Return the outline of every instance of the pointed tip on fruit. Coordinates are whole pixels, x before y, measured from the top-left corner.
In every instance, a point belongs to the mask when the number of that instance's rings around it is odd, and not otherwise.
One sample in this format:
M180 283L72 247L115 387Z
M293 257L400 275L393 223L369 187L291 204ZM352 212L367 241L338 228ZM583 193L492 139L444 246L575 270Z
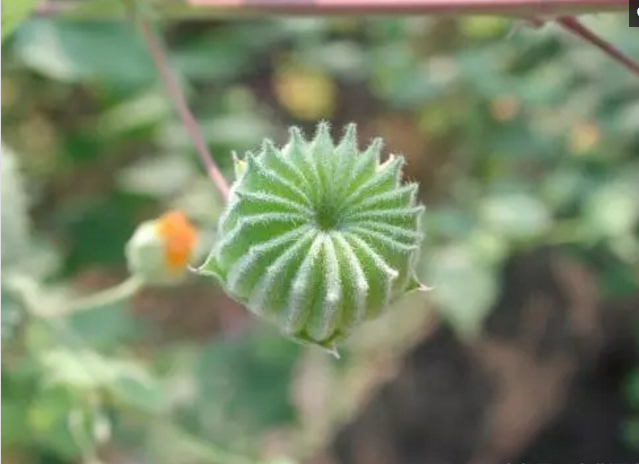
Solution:
M336 346L332 346L332 347L325 348L326 351L336 359L341 359L341 357L338 351Z
M383 162L378 165L376 171L380 173L386 170L391 170L389 171L394 172L397 177L398 183L401 170L403 168L405 161L403 157L394 154L390 154L388 158Z
M247 152L245 156L244 161L246 164L246 168L248 169L253 168L253 170L257 162L257 158L253 153L249 152Z
M349 123L346 127L343 135L335 151L345 155L358 153L357 138L357 125L354 123Z
M332 153L334 150L334 146L330 130L330 125L327 121L323 121L318 124L315 136L312 142L314 146L319 147L322 152L328 153Z
M433 290L434 287L430 287L420 282L416 277L412 277L406 289L406 293L417 291L420 292L427 292Z
M293 126L289 128L289 134L291 141L298 142L304 142L305 140L304 136L300 128L296 126Z
M383 139L379 137L375 137L363 153L366 156L370 156L379 159L384 145Z
M331 125L329 121L325 120L321 120L318 124L316 130L316 137L321 134L326 133L330 133L330 131Z
M212 252L204 261L203 263L198 266L188 265L188 271L200 276L208 276L213 277L221 281L223 276L222 271L217 261L217 260Z
M289 129L289 139L283 149L287 156L291 157L295 157L303 154L306 146L307 142L300 128L294 126Z
M345 134L355 134L357 130L357 124L353 122L346 124L344 131Z
M265 138L262 142L261 147L261 151L264 152L270 151L276 148L272 140Z
M188 266L187 264L187 271L193 274L200 276L214 276L215 274L214 272L207 269L206 269L204 264L203 264L199 266L194 266L189 264Z
M244 160L240 159L237 153L238 152L233 151L232 153L234 168L235 175L236 179L237 179L241 178L244 173L246 172L247 166L247 162Z

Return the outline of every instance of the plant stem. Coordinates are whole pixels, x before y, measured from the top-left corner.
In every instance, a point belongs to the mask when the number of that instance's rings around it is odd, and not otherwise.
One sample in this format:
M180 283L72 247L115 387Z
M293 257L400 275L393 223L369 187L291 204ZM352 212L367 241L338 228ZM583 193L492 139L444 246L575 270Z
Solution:
M201 161L224 201L228 201L229 191L229 185L211 156L198 124L189 107L177 81L170 69L161 39L154 29L150 21L133 6L132 11L134 20L150 52L165 90L173 102L187 133L192 140Z
M184 0L180 1L162 0L154 0L153 5L162 17L177 19L199 19L203 20L224 17L236 17L297 14L318 16L335 14L370 15L438 15L459 16L472 14L481 15L496 15L523 18L537 16L558 16L627 11L629 0ZM36 9L36 14L45 15L59 14L68 17L81 19L89 17L96 19L95 14L88 8L84 8L83 1L63 1L45 0ZM122 18L120 12L112 11L108 13L111 18Z
M128 279L117 285L86 297L71 301L63 311L56 312L56 316L87 311L95 308L122 301L135 295L143 286L143 281L135 276L130 276Z
M559 17L556 21L563 29L576 36L588 42L597 47L612 58L624 66L633 73L639 77L639 64L630 57L615 47L614 45L598 36L573 17Z
M296 0L187 0L191 5L205 8L215 16L237 14L247 15L282 14L310 14L314 15L337 14L372 14L399 15L420 14L457 16L462 15L477 14L500 15L521 17L534 16L550 16L569 15L600 12L627 11L628 0L314 0L310 1Z

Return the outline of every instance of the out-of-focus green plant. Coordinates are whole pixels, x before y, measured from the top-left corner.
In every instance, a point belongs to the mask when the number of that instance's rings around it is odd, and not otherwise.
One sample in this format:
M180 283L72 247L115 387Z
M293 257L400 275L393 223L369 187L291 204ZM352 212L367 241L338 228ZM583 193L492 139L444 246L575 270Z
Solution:
M207 143L227 177L233 169L231 152L251 149L267 136L283 141L285 127L296 124L310 129L313 119L356 120L365 136L384 134L391 152L402 152L407 160L407 178L421 181L422 200L428 205L420 278L435 287L428 299L461 336L475 337L499 291L498 275L502 261L513 251L549 244L565 244L595 264L602 289L609 295L636 290L639 164L639 95L634 78L596 51L547 28L540 31L521 31L505 41L510 22L492 18L465 18L449 22L427 18L354 20L313 18L170 28L170 61L198 117ZM234 449L250 457L265 454L257 437L270 429L297 426L289 391L300 349L260 326L241 337L208 341L204 347L192 340L157 345L158 333L131 313L129 296L141 286L138 279L86 298L73 298L73 277L94 266L123 275L127 244L139 225L160 210L179 209L201 226L198 253L216 242L215 223L223 207L206 177L199 173L193 149L156 82L156 70L133 27L126 23L69 23L46 17L28 20L2 45L8 61L3 70L3 137L16 151L34 201L30 232L22 200L6 200L19 191L11 162L2 155L3 263L26 264L17 253L34 250L36 241L49 238L61 265L50 272L17 271L3 285L3 424L3 447L28 462L94 461L111 450L152 457L153 462L248 462L217 449ZM156 221L151 221L130 246L129 261L139 275L150 256L155 271L164 256ZM639 44L618 19L604 17L590 22L627 53L639 55ZM208 301L205 311L222 311L223 301ZM189 302L180 309L183 319L198 309ZM10 236L23 245L6 247Z

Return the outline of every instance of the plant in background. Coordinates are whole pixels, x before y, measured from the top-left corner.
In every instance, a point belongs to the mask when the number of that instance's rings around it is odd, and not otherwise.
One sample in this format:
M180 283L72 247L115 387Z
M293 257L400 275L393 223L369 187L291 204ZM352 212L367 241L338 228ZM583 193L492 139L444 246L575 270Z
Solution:
M340 143L334 146L327 123L320 123L313 141L306 141L298 129L291 129L288 143L281 150L267 139L258 154L247 154L245 161L236 160L237 179L233 185L227 207L219 221L217 243L199 272L215 276L229 295L246 305L252 312L276 323L285 335L299 342L315 344L335 352L336 343L344 339L359 323L377 316L399 297L412 290L423 288L414 277L414 266L421 239L420 218L424 208L416 202L417 183L401 184L402 157L392 156L384 162L380 161L382 141L378 138L361 154L358 149L355 124L349 125Z
M287 145L280 149L267 140L259 151L235 162L236 178L231 190L209 154L206 142L167 63L161 42L143 8L132 14L157 66L157 71L221 197L227 201L225 214L218 222L217 244L199 272L214 275L227 293L255 313L272 321L290 338L332 350L362 321L376 317L383 309L412 289L422 288L412 274L422 233L419 219L422 208L415 199L416 185L400 183L401 156L380 163L380 141L359 152L354 125L349 126L343 139L335 145L323 123L313 140L306 140L294 129ZM107 405L125 416L128 408L145 412L150 423L167 423L164 413L169 404L157 379L147 374L140 359L130 365L98 353L78 340L81 330L68 330L73 318L99 316L102 308L109 317L120 318L117 308L144 285L164 285L182 281L193 256L197 233L182 213L173 211L139 225L124 250L132 277L115 287L80 299L58 299L37 281L8 285L8 293L17 300L11 306L22 311L29 334L27 350L19 343L20 364L6 364L9 398L26 400L8 405L7 422L16 425L8 441L30 440L71 460L77 458L79 442L84 462L94 462L96 450L107 441L101 431ZM509 244L521 239L521 225L538 240L552 221L538 198L499 195L481 211L482 228L462 220L448 228L457 230L449 248L431 256L429 263L438 268L427 279L439 287L434 301L460 318L472 319L470 326L481 327L478 306L497 290L485 263L470 252L476 249L492 266ZM519 81L475 50L454 57L461 73L467 72L464 87L488 102L510 92L530 100L543 99L549 87L523 73ZM414 89L424 89L428 95L441 92L427 87L418 58L388 47L397 32L393 27L379 48L394 59L379 60L378 73L390 82L387 100L405 91L402 103L416 108L425 101ZM27 232L22 196L14 202L13 163L2 154L3 262L19 263ZM518 157L521 145L535 152L534 141L550 141L548 134L537 133L532 141L504 126L479 126L475 136L466 132L464 143L471 145L492 168L511 169L495 162L504 146L496 148L481 138L489 135L502 144L516 138ZM72 34L61 40L44 37L65 59L49 59L46 53L31 58L34 63L51 65L57 73L70 58L64 55L88 42L86 60L94 56L94 49L113 43L111 34L99 34L91 35L97 42ZM459 117L464 125L494 121L471 106L457 116L455 100L430 100L423 118L424 127ZM36 2L19 0L3 1L3 41ZM225 455L208 443L193 443L190 434L177 433L202 462L250 462ZM637 66L591 35L573 19L564 17L557 21L563 28L588 39L637 73ZM67 10L90 11L94 2L43 2L40 13L62 14ZM260 379L262 397L256 395L252 376L244 398L260 398L257 402L244 401L251 410L257 403L272 404L271 392ZM90 427L67 426L78 410L86 406L86 384L91 386L91 402L86 421ZM22 366L36 360L37 394L24 387ZM456 217L430 216L429 227L444 230L466 213L455 209ZM621 212L624 237L633 234L624 208L594 208L608 218ZM557 66L568 83L584 70L565 66L568 56ZM535 2L512 2L519 16L527 16ZM3 279L3 338L8 308ZM229 361L229 372L241 376L240 362ZM211 347L211 365L221 357L219 345ZM580 13L578 2L553 2L576 7L561 14ZM60 391L48 389L53 384L73 392L60 400ZM265 356L262 345L245 350L255 356ZM611 95L615 80L598 81ZM235 2L240 12L256 7L248 2ZM565 195L571 195L570 182L557 182ZM83 76L92 75L90 65L74 70ZM120 61L126 53L114 44L114 54ZM484 2L487 12L508 14L509 10L490 10L490 2ZM599 214L591 220L598 225L608 223ZM209 416L209 410L197 402L198 413ZM23 247L7 247L11 236ZM259 8L274 8L275 2L263 2ZM260 360L261 366L273 373L272 365ZM623 1L606 4L616 11ZM231 43L229 55L241 55ZM74 434L61 440L59 430ZM23 51L38 51L38 47L23 46ZM575 193L575 203L587 194ZM216 372L208 363L202 371ZM54 29L40 29L56 37ZM548 101L538 105L547 111ZM508 6L505 0L493 6ZM7 223L6 215L17 218ZM619 244L618 234L610 239ZM397 7L390 0L385 7ZM246 36L258 36L252 29ZM520 220L524 210L527 221Z

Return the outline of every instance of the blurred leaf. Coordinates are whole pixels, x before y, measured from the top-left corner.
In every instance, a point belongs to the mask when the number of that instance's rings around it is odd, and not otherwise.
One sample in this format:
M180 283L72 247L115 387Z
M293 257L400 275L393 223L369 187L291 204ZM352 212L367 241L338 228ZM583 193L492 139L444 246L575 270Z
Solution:
M290 459L291 458L276 458L276 459L268 461L266 464L297 464L298 461Z
M2 259L2 268L5 272L5 277L11 268L21 265L29 253L29 220L27 214L27 202L16 157L12 151L3 143L0 155L1 159L1 191L2 207L1 211Z
M154 155L142 159L120 172L118 180L122 190L129 192L161 198L174 196L192 181L196 174L195 167L186 156L179 157L168 155Z
M294 413L289 396L289 388L294 365L299 353L299 347L276 334L266 336L262 334L254 338L230 340L223 343L215 343L208 346L202 353L196 367L200 395L199 404L199 411L207 415L201 419L210 425L209 433L221 440L258 432L266 427L280 425L293 420Z
M494 47L488 47L480 49L470 47L458 53L456 63L460 77L463 79L465 84L469 86L478 94L487 99L493 99L505 93L520 94L512 89L513 83L512 77L502 72L501 73L499 55Z
M318 67L324 68L328 73L351 80L359 80L366 77L366 57L362 48L357 43L349 41L332 41L307 51L299 58L308 66L312 65Z
M17 395L17 398L12 398L12 401L3 400L3 406L1 410L2 422L5 426L1 430L1 435L3 450L10 449L13 447L28 447L31 441L29 426L25 419L29 404L28 398L25 398L24 395ZM16 400L22 400L17 403Z
M15 299L11 292L6 289L5 285L2 285L1 290L1 338L3 343L7 340L11 339L20 323L23 316L19 303Z
M508 251L508 244L499 236L489 231L482 229L478 229L473 231L469 231L467 239L467 243L479 262L491 265L499 265L507 255Z
M571 166L562 167L555 169L547 174L542 182L542 192L545 200L555 209L565 208L580 199L581 195L583 195L589 185L588 180L582 171L572 164Z
M614 182L602 186L590 194L586 200L583 226L591 236L596 237L602 236L615 237L630 233L637 224L639 217L639 187L620 182Z
M164 390L157 380L153 378L137 367L134 371L130 369L118 376L110 386L111 394L118 405L136 410L143 411L147 413L158 413L165 412L169 406Z
M200 79L210 81L235 79L242 74L249 72L260 64L260 60L268 56L266 52L272 44L287 32L274 26L270 23L257 22L241 23L234 22L218 28L206 35L199 35L194 39L185 43L172 61L176 68L180 70L182 74L191 79Z
M224 144L234 147L237 151L246 150L252 150L260 146L261 141L266 137L270 135L272 128L268 121L259 115L247 112L220 116L203 122L202 127L208 142L214 144ZM231 157L229 152L226 156L230 163Z
M27 414L30 431L35 439L43 446L53 451L63 458L71 460L79 457L85 452L87 447L93 447L92 428L92 410L83 405L80 397L76 396L73 391L62 387L55 387L42 390L35 398L31 404Z
M114 366L105 359L95 353L88 351L77 351L60 348L42 354L40 361L43 366L47 382L53 385L61 385L78 390L96 390L112 383L118 374Z
M138 213L140 207L148 204L149 199L122 192L117 192L107 196L99 198L91 197L83 197L67 203L66 209L60 212L58 219L65 227L70 240L76 245L67 256L66 267L66 272L74 272L86 265L125 265L124 248L133 231L140 221Z
M11 34L14 32L23 20L27 18L36 6L39 0L3 0L1 6L2 19L1 23L2 35L2 43Z
M245 45L231 35L209 40L202 40L185 46L173 61L177 68L187 77L191 79L202 79L211 80L232 78L250 69L253 60Z
M146 92L135 97L128 99L121 103L109 109L102 114L95 124L97 133L103 137L122 137L128 133L133 131L155 126L171 115L173 111L169 102L166 97L158 92Z
M64 81L75 82L86 80L97 80L124 86L140 87L154 83L156 79L156 71L145 47L132 25L124 22L98 22L94 23L66 22L47 19L36 19L27 23L17 32L15 48L17 53L28 66L51 78Z
M639 449L639 418L634 417L629 420L626 423L623 430L623 435L626 441L632 446L637 449Z
M115 359L109 359L89 351L74 351L63 349L57 349L42 355L41 361L45 370L45 378L48 384L72 389L76 391L97 392L107 392L117 405L154 413L164 410L168 405L162 388L141 365Z
M430 220L424 221L424 225L427 237L435 236L439 238L463 238L476 227L474 218L462 210L454 208L452 207L443 207L431 210L428 216Z
M33 396L37 390L37 372L27 361L18 366L8 369L3 366L1 380L2 409L1 407L2 423L6 425L1 429L3 451L12 447L28 446L31 439L27 417L27 413Z
M140 321L136 319L126 304L114 304L71 315L68 319L68 327L75 332L82 334L83 341L92 347L99 350L111 350L134 340L143 333Z
M403 41L385 44L372 50L368 58L369 65L371 69L372 89L379 97L396 106L413 108L422 103L442 94L446 85L456 77L456 68L451 60L432 60L422 66L415 55L407 44Z
M534 196L523 193L503 193L494 195L482 200L479 212L481 222L491 231L496 234L511 239L531 238L540 235L548 230L551 225L552 219L550 213L544 204Z
M169 205L173 208L183 211L187 217L191 218L196 222L202 223L205 227L216 222L223 209L223 205L220 197L212 186L209 178L203 176L191 181L188 189L182 192L182 194L172 198ZM199 230L200 238L204 240L206 233L215 233L215 228L207 228L204 230ZM205 245L202 243L198 243L198 248ZM208 247L207 254L210 249Z
M451 245L436 250L427 257L424 281L434 288L430 295L442 314L443 318L449 321L454 328L463 337L469 338L476 336L479 332L484 319L495 300L499 288L494 269L478 260L468 248L460 245Z
M526 75L526 79L513 82L512 92L520 97L525 104L543 106L556 104L561 101L569 94L568 89L574 85L573 76L562 67L557 65L556 61L548 60L545 63L537 67ZM548 85L549 82L553 82L553 85Z

